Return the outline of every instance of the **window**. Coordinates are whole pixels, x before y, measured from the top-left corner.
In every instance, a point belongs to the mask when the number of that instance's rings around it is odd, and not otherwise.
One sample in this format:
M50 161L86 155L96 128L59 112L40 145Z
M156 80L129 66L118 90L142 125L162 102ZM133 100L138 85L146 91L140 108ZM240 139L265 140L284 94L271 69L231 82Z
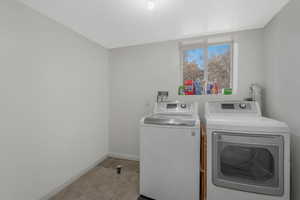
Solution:
M185 91L188 87L189 92L184 94L194 94L198 95L203 94L231 94L233 86L233 42L212 43L208 43L207 42L203 43L184 45L181 46L181 52L183 85L185 86Z

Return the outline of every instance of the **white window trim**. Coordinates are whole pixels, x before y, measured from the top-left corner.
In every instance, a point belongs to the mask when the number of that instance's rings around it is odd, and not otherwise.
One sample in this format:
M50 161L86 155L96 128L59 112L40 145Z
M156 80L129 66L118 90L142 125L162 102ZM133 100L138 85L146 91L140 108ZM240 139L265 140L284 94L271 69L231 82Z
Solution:
M233 86L232 84L233 90L233 94L237 94L238 92L238 65L239 51L239 47L238 43L234 42L233 43L233 47L232 45L233 50L232 67L232 74L233 78L232 76L233 84L232 82Z
M228 40L212 41L209 39L204 39L206 40L202 40L192 43L193 42L184 43L180 43L179 47L180 53L180 83L184 85L183 74L183 73L184 51L192 49L200 48L204 48L204 80L208 81L207 64L207 57L208 51L207 53L208 46L212 45L225 44L230 44L231 48L231 70L230 85L233 91L232 95L233 94L237 94L238 90L238 51L239 53L238 47L238 43L237 43L232 40Z

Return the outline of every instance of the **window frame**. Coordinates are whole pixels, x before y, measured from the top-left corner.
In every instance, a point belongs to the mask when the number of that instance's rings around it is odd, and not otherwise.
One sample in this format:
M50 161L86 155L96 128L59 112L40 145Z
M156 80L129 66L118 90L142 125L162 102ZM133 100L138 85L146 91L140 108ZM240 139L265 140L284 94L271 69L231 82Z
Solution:
M232 94L236 94L236 83L237 77L233 77L237 74L234 72L235 68L235 61L236 63L235 56L235 44L233 40L226 40L218 42L209 42L206 38L206 40L200 42L196 42L187 44L181 44L180 47L180 74L181 84L184 85L183 68L184 70L184 51L189 50L191 50L199 48L203 48L204 50L204 80L208 82L208 48L209 46L225 44L229 44L230 46L231 53L230 72L230 88L234 89ZM202 94L198 96L209 95L213 95L211 94Z

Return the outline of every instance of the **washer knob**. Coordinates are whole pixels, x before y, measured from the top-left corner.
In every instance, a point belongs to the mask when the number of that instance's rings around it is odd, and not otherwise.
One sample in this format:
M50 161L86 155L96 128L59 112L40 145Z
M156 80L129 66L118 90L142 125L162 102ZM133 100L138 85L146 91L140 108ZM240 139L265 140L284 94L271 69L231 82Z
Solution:
M239 104L239 107L242 109L244 109L248 106L244 103L240 103L242 104Z
M181 108L184 109L188 106L185 104L181 104Z

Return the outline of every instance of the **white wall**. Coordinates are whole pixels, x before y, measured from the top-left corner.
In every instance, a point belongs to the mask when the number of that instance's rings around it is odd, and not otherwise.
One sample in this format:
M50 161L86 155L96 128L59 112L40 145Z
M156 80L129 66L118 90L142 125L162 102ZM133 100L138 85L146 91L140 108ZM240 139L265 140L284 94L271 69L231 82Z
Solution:
M120 156L128 156L132 158L138 158L139 154L139 120L144 115L151 112L153 103L156 99L156 94L158 90L169 90L171 98L177 99L177 89L180 84L180 63L178 47L178 41L168 41L159 43L122 48L111 50L110 58L111 78L111 97L109 150L112 154ZM238 72L238 94L233 96L225 97L221 97L221 99L240 99L248 96L248 89L251 83L256 82L262 85L263 79L262 69L263 49L263 30L250 30L252 31L237 32L231 34L234 40L239 45ZM216 100L216 97L208 96L179 97L185 101L198 101L200 105L201 117L204 111L203 106L207 100Z
M108 51L54 22L15 1L9 0L0 0L0 7L0 138L0 199L11 200L37 200L52 191L71 178L77 175L100 160L107 153L108 111L109 104L108 85Z
M300 0L292 0L272 21L265 29L264 37L265 57L265 67L266 105L266 110L268 115L277 119L287 122L291 129L292 133L292 144L293 148L292 165L293 174L292 175L293 187L292 192L294 200L300 199L300 175L300 156L300 129L299 120L300 104L299 106L300 98L299 92L300 84L300 80L299 76L300 72L300 61L299 57L300 47L300 25L299 21L300 17Z

